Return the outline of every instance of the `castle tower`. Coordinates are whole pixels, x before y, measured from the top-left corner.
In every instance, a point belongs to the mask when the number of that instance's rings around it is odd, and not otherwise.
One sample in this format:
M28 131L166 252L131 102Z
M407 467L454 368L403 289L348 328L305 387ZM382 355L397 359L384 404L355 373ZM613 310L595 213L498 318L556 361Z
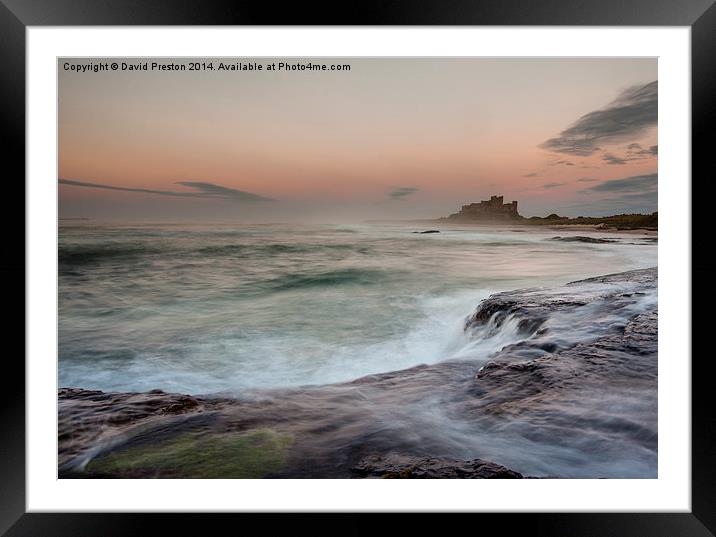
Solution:
M504 203L504 196L500 195L494 195L488 200L482 200L478 203L471 203L462 206L460 212L449 216L450 219L477 220L488 222L496 222L508 220L515 220L522 219L518 212L518 201L512 201L508 203Z

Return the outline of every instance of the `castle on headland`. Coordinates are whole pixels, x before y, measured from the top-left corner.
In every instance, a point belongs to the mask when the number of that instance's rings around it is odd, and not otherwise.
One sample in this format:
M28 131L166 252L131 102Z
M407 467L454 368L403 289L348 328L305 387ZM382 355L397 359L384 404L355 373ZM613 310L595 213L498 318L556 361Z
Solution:
M482 221L489 222L494 221L517 220L524 218L517 212L518 201L514 201L507 203L503 203L503 196L491 196L490 200L484 200L478 203L473 203L462 206L460 212L452 214L448 217L440 218L443 220L459 220Z

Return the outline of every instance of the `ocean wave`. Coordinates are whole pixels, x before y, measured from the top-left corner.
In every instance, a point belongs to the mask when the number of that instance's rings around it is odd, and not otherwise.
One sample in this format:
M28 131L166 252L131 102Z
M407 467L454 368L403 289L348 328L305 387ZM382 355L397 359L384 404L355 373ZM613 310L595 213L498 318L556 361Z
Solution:
M316 287L324 287L348 285L374 285L386 281L392 274L383 269L352 268L332 270L314 273L288 274L268 281L262 285L274 291L281 291L302 289Z
M286 243L264 244L224 244L195 247L179 246L171 242L149 241L145 242L103 243L61 245L58 249L58 263L66 269L72 266L92 265L104 262L135 261L144 257L162 254L167 260L174 256L184 259L199 257L204 259L237 257L258 259L286 255L296 255L319 256L323 254L331 256L353 253L363 255L371 254L370 247L357 244L290 244Z
M482 231L446 232L433 241L410 234L414 226L391 229L360 228L359 235L338 234L323 228L266 228L267 237L235 238L202 229L160 228L151 238L124 237L122 228L60 236L59 301L60 379L72 385L104 389L139 390L157 387L190 393L282 387L343 381L366 375L455 358L483 360L501 348L527 339L544 352L554 343L531 333L527 323L539 321L539 316L516 312L497 315L486 329L464 332L464 320L488 294L526 286L550 286L589 275L655 264L657 246L634 249L609 244L583 250L570 243L545 241L545 231L519 234L526 239L523 248L486 246L499 242L513 242L504 234ZM560 345L567 341L573 324L575 337L594 337L590 330L621 326L623 322L595 304L576 313L569 309L549 313L545 327ZM133 349L133 357L111 360L112 350ZM595 321L592 327L574 321L588 316ZM107 349L108 355L94 356L93 352ZM256 227L245 230L256 235Z
M523 241L512 241L508 242L500 241L495 242L487 242L479 243L478 242L479 246L488 247L493 247L512 246L523 247L526 243Z
M352 244L291 244L277 243L275 244L234 244L216 245L208 246L197 249L194 253L197 255L209 255L218 257L242 255L251 256L269 256L287 254L309 254L325 252L346 251L353 251L364 254L368 253L368 248L359 246Z
M490 461L526 476L554 478L657 478L658 421L657 414L658 335L657 270L652 268L582 280L558 287L499 292L482 301L466 327L475 339L494 339L508 332L523 339L506 345L490 345L495 351L370 375L347 382L308 387L192 397L154 391L115 394L67 389L59 391L60 474L71 476L106 477L209 477L202 466L153 446L175 449L189 427L198 439L215 439L217 447L236 440L237 431L257 434L270 428L274 436L293 439L282 462L266 471L266 478L344 478L365 476L365 462L393 458L422 461L462 469L466 460ZM137 446L151 446L151 464L144 464L146 453ZM539 323L519 326L523 319L537 319ZM179 450L185 456L194 443ZM253 460L248 456L231 464ZM538 348L550 342L551 349Z
M136 259L147 255L162 253L162 249L156 247L134 242L132 243L123 243L80 245L68 245L60 246L58 250L58 263L61 265L76 265L95 264L104 261L115 261L118 259Z

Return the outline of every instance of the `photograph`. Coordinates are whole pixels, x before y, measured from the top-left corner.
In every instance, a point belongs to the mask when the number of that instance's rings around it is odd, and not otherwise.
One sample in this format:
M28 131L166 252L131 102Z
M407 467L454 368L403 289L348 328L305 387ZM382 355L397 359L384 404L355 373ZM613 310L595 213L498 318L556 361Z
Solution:
M637 479L659 480L658 343L658 57L82 57L58 56L57 61L57 475L59 479Z

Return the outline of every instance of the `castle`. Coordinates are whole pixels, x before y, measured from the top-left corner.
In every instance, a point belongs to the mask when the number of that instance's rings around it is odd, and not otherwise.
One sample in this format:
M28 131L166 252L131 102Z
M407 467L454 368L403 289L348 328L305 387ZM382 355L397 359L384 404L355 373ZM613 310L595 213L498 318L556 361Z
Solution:
M479 203L472 203L467 205L463 205L460 212L452 214L448 217L442 219L453 220L459 220L482 221L488 222L495 221L516 220L524 218L517 213L517 201L513 201L509 203L503 203L503 196L491 196L490 200L484 200Z

